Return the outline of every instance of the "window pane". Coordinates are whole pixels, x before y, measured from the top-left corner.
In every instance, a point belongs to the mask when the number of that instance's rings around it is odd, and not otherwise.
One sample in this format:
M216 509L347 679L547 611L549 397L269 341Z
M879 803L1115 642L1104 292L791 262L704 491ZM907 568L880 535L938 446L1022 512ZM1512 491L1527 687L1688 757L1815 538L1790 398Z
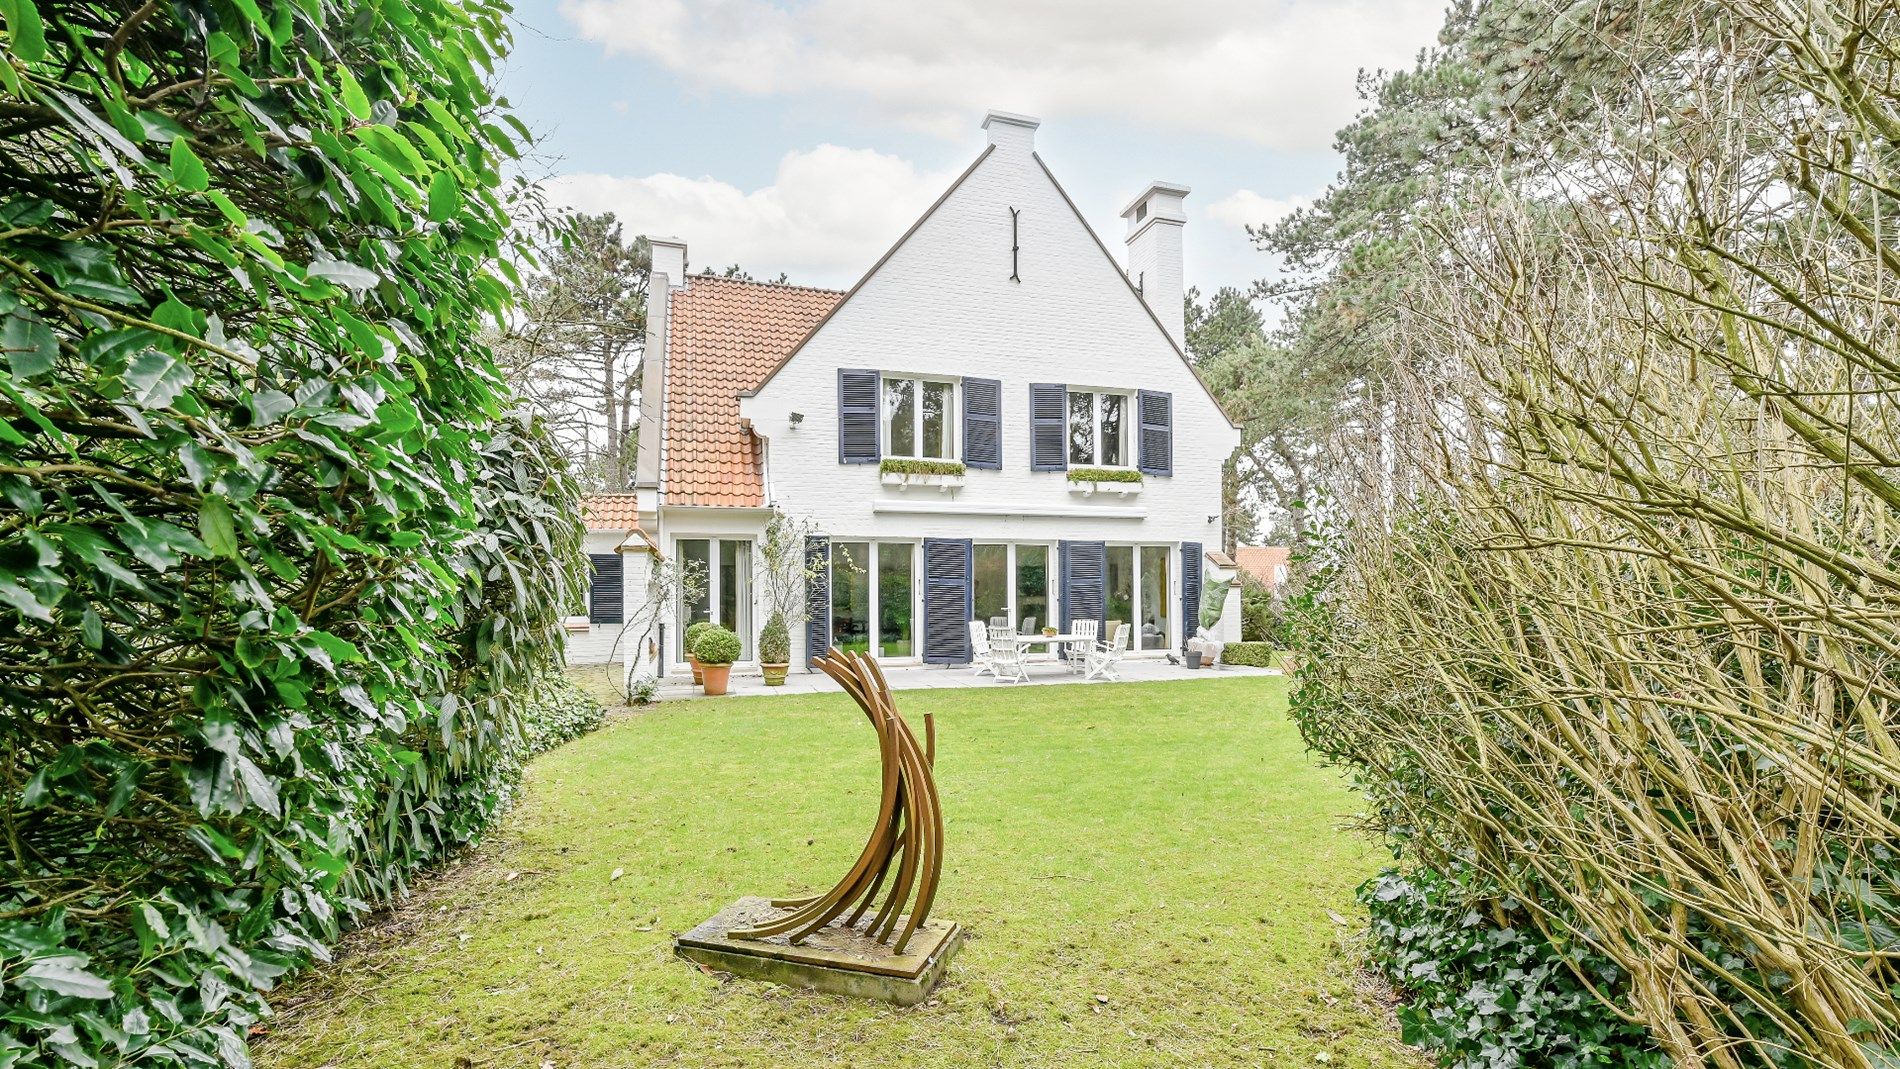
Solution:
M679 637L675 641L683 641L684 630L691 624L712 619L710 593L713 577L710 566L710 541L705 539L683 539L677 543L684 569L697 579L697 596L689 599L685 596L688 592L683 589L679 618Z
M952 406L953 384L940 382L927 382L923 384L924 393L922 457L949 459L951 455L949 414Z
M1015 577L1018 620L1018 630L1023 633L1034 633L1044 625L1056 625L1057 621L1050 614L1049 590L1048 547L1043 545L1018 545L1016 552L1017 572Z
M916 381L909 379L884 379L883 403L886 433L887 455L908 457L917 455L916 427Z
M1141 623L1131 647L1147 650L1167 649L1169 645L1171 600L1169 596L1168 547L1148 546L1141 548Z
M1007 546L999 544L978 544L973 547L973 590L974 618L987 626L992 617L1008 618L1008 601L1010 581L1007 568Z
M1105 641L1111 639L1115 622L1133 623L1133 546L1109 546L1106 550L1107 576L1106 624L1100 638Z
M1119 395L1105 394L1101 398L1100 454L1102 464L1112 466L1125 464L1123 445L1123 411L1125 398Z
M722 539L719 544L719 607L718 622L738 635L741 642L741 659L749 658L752 642L750 615L751 597L749 587L751 571L749 542Z
M1068 396L1069 412L1069 463L1080 465L1091 465L1095 463L1094 456L1095 433L1093 407L1094 394L1070 392Z
M864 542L838 542L832 546L832 644L845 652L869 652L870 599L869 544Z
M878 595L879 640L881 657L907 657L913 655L912 609L914 596L912 563L914 546L909 543L879 543L878 550L879 590Z

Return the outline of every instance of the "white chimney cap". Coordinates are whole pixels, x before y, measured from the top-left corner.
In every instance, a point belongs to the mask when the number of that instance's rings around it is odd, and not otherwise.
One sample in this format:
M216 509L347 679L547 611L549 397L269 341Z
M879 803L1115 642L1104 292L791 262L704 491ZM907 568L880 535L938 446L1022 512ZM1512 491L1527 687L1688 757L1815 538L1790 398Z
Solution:
M1162 181L1154 181L1142 192L1133 199L1120 213L1122 217L1129 218L1145 203L1156 197L1171 197L1176 203L1167 207L1178 207L1178 202L1186 197L1192 190L1186 184Z
M1027 116L992 110L986 116L981 127L988 133L990 144L997 149L1030 153L1034 152L1034 135L1040 120Z
M986 131L992 124L999 123L1022 127L1032 130L1037 129L1040 124L1040 120L1031 116L992 109L987 114L981 125Z

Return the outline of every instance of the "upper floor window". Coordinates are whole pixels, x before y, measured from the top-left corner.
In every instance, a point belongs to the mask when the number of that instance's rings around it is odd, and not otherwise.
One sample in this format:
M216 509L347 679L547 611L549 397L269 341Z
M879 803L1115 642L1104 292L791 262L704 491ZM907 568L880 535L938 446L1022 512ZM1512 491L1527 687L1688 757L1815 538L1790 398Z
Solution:
M1071 466L1093 466L1116 467L1129 465L1128 424L1126 417L1129 400L1127 395L1119 393L1078 391L1068 391L1068 461Z
M882 380L882 413L883 457L953 459L955 455L953 437L954 383L946 380L885 376Z

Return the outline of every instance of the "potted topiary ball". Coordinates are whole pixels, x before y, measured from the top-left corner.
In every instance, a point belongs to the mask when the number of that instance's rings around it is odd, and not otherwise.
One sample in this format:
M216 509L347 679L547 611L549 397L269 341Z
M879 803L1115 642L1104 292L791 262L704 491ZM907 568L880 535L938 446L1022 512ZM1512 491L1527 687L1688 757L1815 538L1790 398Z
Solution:
M741 644L737 634L715 624L702 632L694 649L703 679L704 693L710 696L726 695L732 665L740 656Z
M760 633L758 649L765 685L778 686L784 684L789 666L790 648L789 632L783 614L775 612Z
M698 686L703 683L702 668L695 652L698 639L709 629L718 626L709 621L700 621L690 625L686 630L683 643L683 649L691 670L693 683Z

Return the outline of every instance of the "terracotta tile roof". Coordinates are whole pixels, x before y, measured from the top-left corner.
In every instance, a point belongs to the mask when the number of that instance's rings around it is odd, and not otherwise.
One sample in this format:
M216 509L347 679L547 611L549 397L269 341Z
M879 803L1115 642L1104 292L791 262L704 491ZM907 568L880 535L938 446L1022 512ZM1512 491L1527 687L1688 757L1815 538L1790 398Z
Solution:
M638 495L633 492L613 492L584 495L581 501L582 513L586 529L592 531L628 531L638 528Z
M1235 560L1240 569L1258 579L1271 589L1276 587L1276 567L1288 564L1290 557L1290 548L1282 546L1253 546L1241 545L1236 547Z
M674 291L670 298L669 341L666 363L664 493L667 504L745 507L763 505L763 470L757 442L740 424L739 394L756 388L845 295L838 291L692 275L685 290Z

